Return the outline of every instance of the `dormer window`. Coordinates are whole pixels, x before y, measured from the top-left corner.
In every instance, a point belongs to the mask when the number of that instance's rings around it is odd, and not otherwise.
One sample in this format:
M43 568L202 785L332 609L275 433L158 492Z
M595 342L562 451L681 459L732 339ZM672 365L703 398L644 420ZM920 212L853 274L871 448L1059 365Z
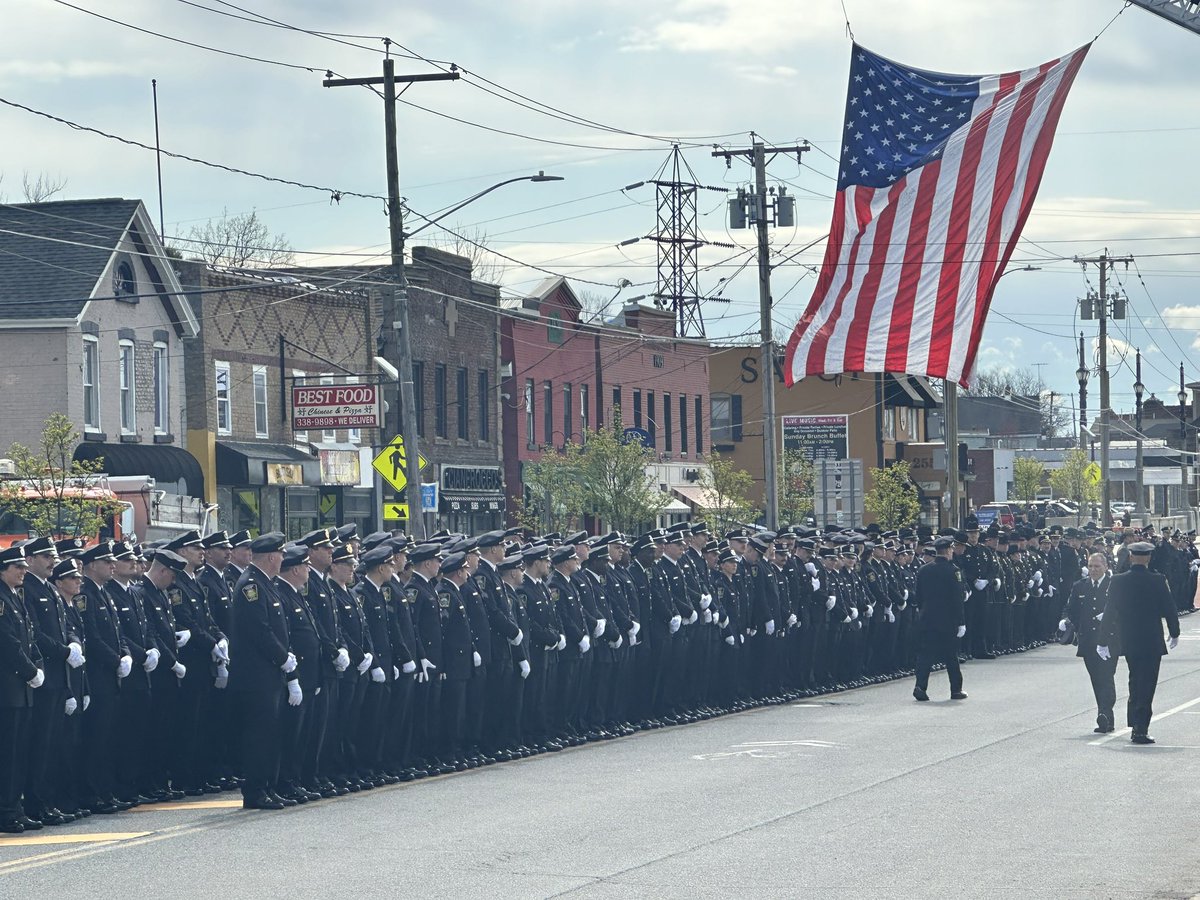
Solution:
M121 259L114 271L112 291L115 297L126 302L136 303L138 299L136 280L133 267L130 261Z
M564 341L561 312L553 310L548 313L547 320L547 342L555 344L560 344Z

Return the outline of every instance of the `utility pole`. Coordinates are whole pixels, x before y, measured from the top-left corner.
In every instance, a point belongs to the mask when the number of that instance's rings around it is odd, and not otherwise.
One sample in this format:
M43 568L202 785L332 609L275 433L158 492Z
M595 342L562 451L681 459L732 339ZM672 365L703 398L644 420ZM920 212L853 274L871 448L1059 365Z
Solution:
M1135 397L1136 471L1136 496L1135 511L1140 524L1144 526L1146 522L1146 509L1144 501L1144 453L1142 428L1143 424L1143 398L1145 386L1142 380L1140 348L1136 352L1136 378L1134 386Z
M760 367L763 395L763 429L766 526L771 529L778 527L778 453L776 443L775 382L775 352L772 322L772 303L770 283L771 266L769 260L768 225L769 206L766 176L767 152L763 141L752 140L752 146L746 149L714 150L711 156L724 158L728 166L734 156L747 158L755 170L755 191L751 198L750 217L757 229L760 312ZM796 155L797 163L810 146L806 142L799 146L771 148L771 157L783 153ZM775 223L779 223L784 210L791 208L777 200L775 204Z
M458 80L461 74L454 68L451 72L396 76L394 70L394 60L389 57L383 61L382 78L326 78L322 84L327 87L383 85L387 179L387 198L393 290L382 293L383 356L397 369L399 402L389 409L385 434L399 434L403 436L407 483L404 495L409 511L407 530L416 535L416 523L421 521L421 482L419 458L407 287L404 263L404 244L403 217L399 188L396 112L396 83Z

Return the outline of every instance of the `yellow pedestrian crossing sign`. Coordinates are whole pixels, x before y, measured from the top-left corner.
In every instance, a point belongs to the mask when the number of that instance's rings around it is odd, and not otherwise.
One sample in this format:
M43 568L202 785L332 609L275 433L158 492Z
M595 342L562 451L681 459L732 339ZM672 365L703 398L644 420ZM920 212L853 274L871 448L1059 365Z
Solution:
M408 517L409 506L407 503L395 502L383 502L383 519L386 521L394 521L404 523L408 522Z
M373 461L373 467L393 490L400 492L404 491L408 483L406 471L406 453L402 435L398 435L376 455ZM419 465L422 470L428 466L428 461L418 454Z
M1100 483L1102 474L1100 466L1096 462L1091 462L1084 468L1084 475L1094 485Z

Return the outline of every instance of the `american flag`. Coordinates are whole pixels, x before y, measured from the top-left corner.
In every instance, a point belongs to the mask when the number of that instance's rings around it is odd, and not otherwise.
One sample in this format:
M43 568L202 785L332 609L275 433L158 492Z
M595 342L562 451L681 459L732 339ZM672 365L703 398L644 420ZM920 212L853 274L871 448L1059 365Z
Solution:
M787 346L785 371L788 386L808 375L859 372L895 372L942 378L968 385L993 290L1010 257L1033 204L1063 104L1090 45L1033 69L997 75L970 76L935 73L902 65L854 45L833 220L817 287Z

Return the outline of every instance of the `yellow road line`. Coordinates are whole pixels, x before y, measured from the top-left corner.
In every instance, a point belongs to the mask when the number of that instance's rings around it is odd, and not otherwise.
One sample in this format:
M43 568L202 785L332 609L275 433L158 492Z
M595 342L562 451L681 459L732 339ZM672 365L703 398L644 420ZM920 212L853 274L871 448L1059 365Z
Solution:
M7 837L0 838L0 847L35 846L63 844L107 842L122 841L146 836L152 832L108 832L86 833L52 833L45 834L36 834Z
M133 812L178 811L217 809L230 809L241 808L242 800L237 799L233 800L221 800L143 804L129 811Z

